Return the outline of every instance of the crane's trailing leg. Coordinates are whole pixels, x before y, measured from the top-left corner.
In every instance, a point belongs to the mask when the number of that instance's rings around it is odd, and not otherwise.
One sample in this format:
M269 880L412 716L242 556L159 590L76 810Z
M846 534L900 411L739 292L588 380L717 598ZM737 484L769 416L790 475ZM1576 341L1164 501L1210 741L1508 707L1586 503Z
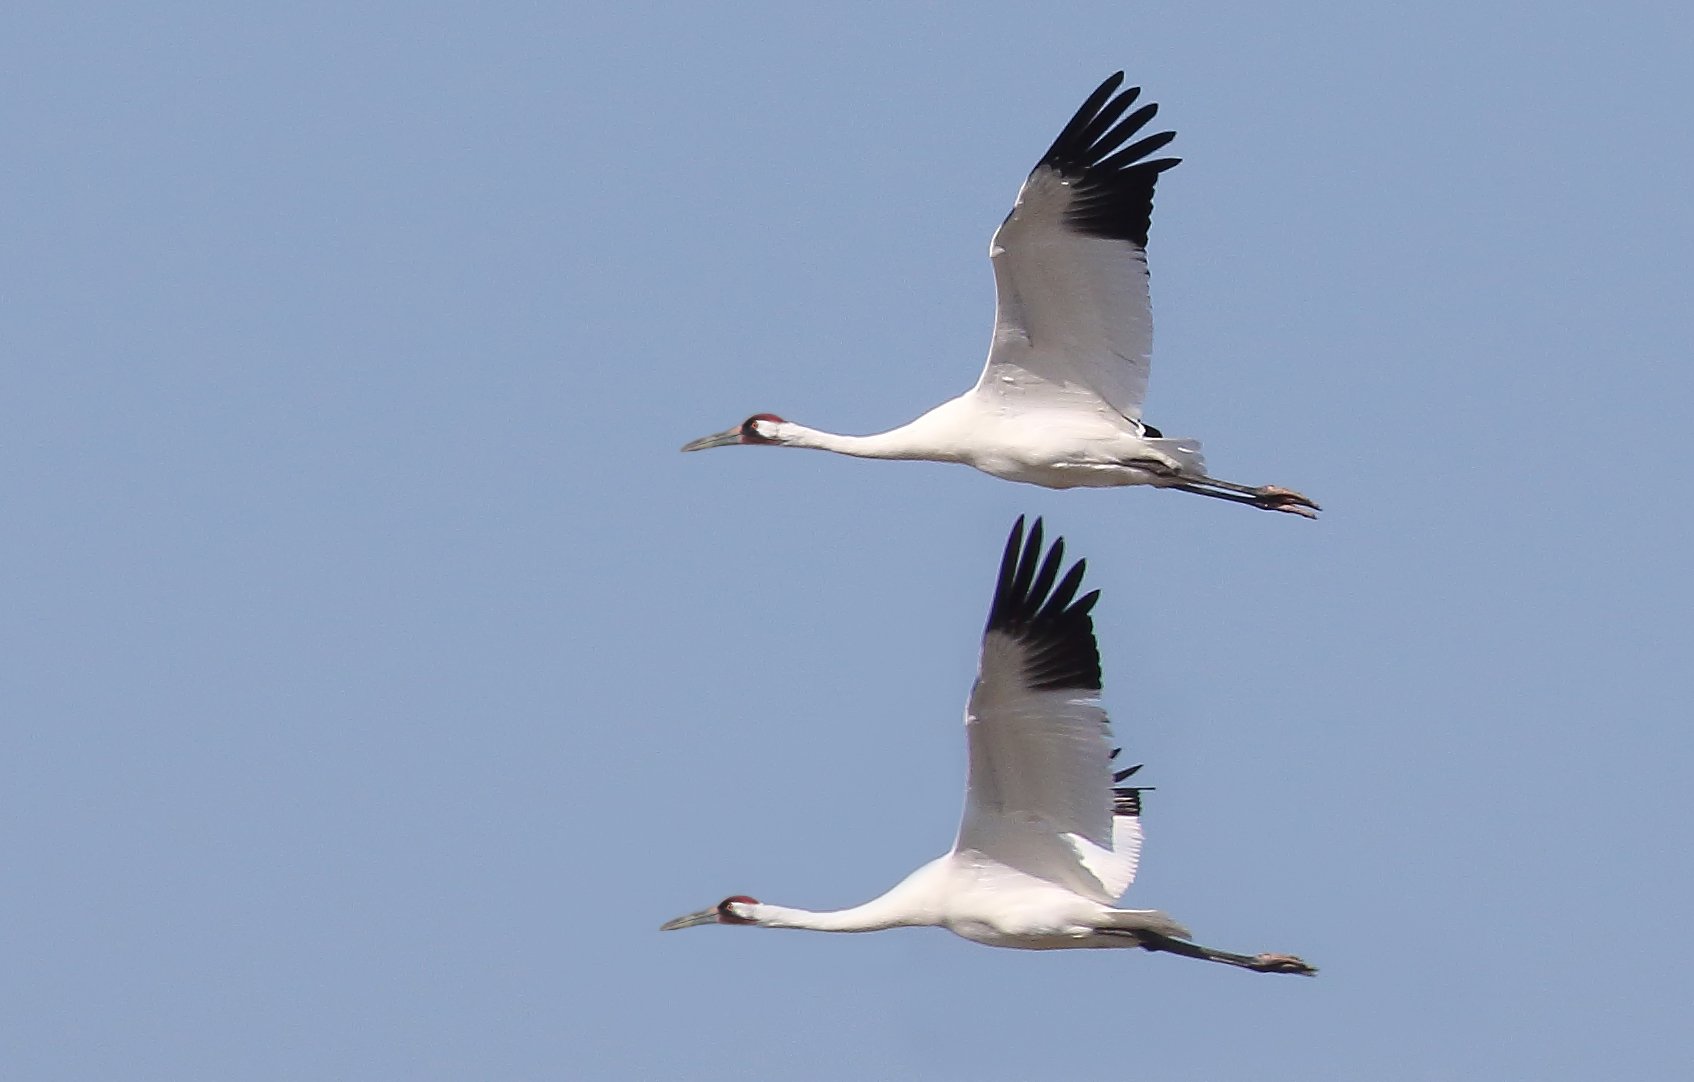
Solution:
M1198 959L1222 963L1265 973L1288 973L1314 976L1317 969L1292 954L1262 953L1252 956L1223 951L1149 932L1136 932L1142 949L1154 952L1167 952Z
M1210 478L1200 478L1194 481L1163 486L1197 494L1245 504L1267 510L1281 511L1315 519L1320 508L1316 503L1298 492L1277 486L1248 486Z

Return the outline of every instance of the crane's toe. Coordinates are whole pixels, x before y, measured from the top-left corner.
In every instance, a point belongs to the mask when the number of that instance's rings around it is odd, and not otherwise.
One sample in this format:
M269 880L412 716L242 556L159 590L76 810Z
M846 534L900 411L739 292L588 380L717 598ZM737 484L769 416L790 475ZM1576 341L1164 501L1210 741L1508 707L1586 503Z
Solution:
M1252 968L1259 972L1278 973L1289 973L1312 976L1316 974L1317 969L1296 956L1277 953L1262 953L1255 956Z
M1295 514L1312 519L1317 518L1317 512L1322 509L1312 500L1300 493L1278 486L1260 486L1253 494L1255 503L1263 509L1281 511Z

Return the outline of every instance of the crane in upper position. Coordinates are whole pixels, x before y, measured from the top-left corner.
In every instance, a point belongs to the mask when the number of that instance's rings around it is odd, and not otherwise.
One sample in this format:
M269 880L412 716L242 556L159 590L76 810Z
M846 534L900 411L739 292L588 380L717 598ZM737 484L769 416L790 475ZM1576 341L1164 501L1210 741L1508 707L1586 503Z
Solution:
M818 912L767 904L745 895L730 896L710 908L668 921L661 928L671 930L712 923L855 933L907 926L940 926L980 944L1026 949L1133 948L1172 953L1263 972L1314 974L1315 968L1290 954L1235 954L1193 943L1188 930L1162 911L1122 909L1114 903L1134 879L1142 843L1141 788L1123 784L1140 766L1116 771L1107 715L1100 705L1101 669L1090 613L1099 591L1077 597L1086 564L1080 560L1061 577L1064 543L1058 539L1043 557L1042 524L1037 520L1026 537L1020 516L1007 543L981 649L978 676L967 705L968 781L963 819L953 848L871 902L840 911Z
M1173 140L1175 132L1157 133L1129 143L1157 113L1153 103L1126 114L1140 88L1117 92L1125 77L1121 71L1103 82L1078 110L1028 177L989 247L997 288L997 311L989 357L975 387L899 428L867 437L838 435L792 423L772 413L758 413L725 432L691 441L683 452L735 444L804 447L867 458L961 462L1001 478L1056 488L1155 485L1314 518L1319 506L1299 493L1276 486L1248 486L1207 476L1198 440L1165 437L1141 418L1150 362L1152 322L1145 251L1156 179L1180 159L1148 157Z

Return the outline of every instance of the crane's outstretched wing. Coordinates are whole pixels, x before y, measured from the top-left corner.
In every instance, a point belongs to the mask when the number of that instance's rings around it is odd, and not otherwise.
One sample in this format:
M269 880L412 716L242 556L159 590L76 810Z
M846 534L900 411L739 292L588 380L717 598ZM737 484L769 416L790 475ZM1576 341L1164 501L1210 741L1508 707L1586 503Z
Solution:
M1154 186L1160 173L1178 164L1178 159L1144 160L1172 140L1175 132L1156 133L1124 146L1156 115L1157 105L1147 104L1124 117L1140 88L1114 95L1124 78L1121 71L1105 81L1077 111L1021 187L1013 209L995 233L990 246L997 287L996 323L989 358L975 390L1030 410L1055 405L1081 409L1105 407L1138 422L1148 379L1152 332L1146 249Z
M1060 579L1065 544L1059 539L1043 557L1042 524L1038 519L1024 539L1024 521L1020 516L1009 537L984 638L978 676L966 710L969 763L966 804L955 853L977 853L1111 905L1134 878L1141 845L1139 788L1113 788L1139 768L1114 773L1108 718L1099 704L1101 671L1090 613L1099 591L1076 597L1087 565L1080 560Z

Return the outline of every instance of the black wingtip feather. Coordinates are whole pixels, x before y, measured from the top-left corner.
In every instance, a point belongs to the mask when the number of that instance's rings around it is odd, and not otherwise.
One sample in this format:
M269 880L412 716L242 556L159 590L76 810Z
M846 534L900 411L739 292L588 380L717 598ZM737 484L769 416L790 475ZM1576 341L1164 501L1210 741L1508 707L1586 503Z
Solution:
M1139 816L1141 812L1141 793L1155 788L1150 786L1122 786L1113 788L1113 813L1117 816ZM1113 778L1114 786L1132 776L1140 770L1143 764L1136 765L1114 773ZM1111 758L1115 759L1121 749L1114 749L1111 754Z
M1020 517L1011 531L1000 568L986 631L1006 634L1022 644L1029 651L1025 676L1033 688L1044 690L1069 689L1097 691L1101 688L1101 669L1090 612L1099 595L1097 589L1074 601L1086 564L1080 560L1061 579L1058 573L1063 561L1064 544L1061 538L1043 553L1043 522L1037 518L1025 536L1024 519Z
M1061 132L1048 152L1049 157L1062 144L1080 140L1090 123L1100 112L1124 80L1125 74L1121 71L1109 77L1090 95ZM1139 92L1139 88L1134 88L1126 95L1131 101Z
M1116 93L1123 81L1122 71L1103 81L1071 118L1039 163L1071 181L1078 197L1067 213L1066 224L1083 233L1101 238L1127 240L1145 249L1150 225L1153 191L1158 175L1177 164L1180 159L1143 160L1175 138L1175 132L1156 133L1124 147L1157 113L1157 104L1150 103L1119 119L1141 91L1137 86Z
M1129 787L1113 789L1113 812L1114 816L1137 817L1141 815L1141 793L1151 787Z

